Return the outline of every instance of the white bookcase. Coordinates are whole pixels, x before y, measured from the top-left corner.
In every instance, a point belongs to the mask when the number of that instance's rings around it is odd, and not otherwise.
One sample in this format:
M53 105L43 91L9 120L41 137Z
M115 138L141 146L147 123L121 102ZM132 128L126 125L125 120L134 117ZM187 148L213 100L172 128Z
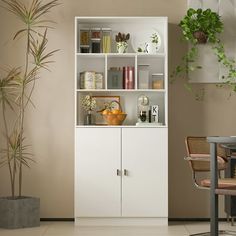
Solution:
M76 223L82 225L119 225L142 224L146 225L162 223L167 225L168 219L168 99L168 22L167 17L75 17L75 145L75 215ZM113 126L96 124L88 126L84 125L84 112L81 106L81 98L88 94L95 96L119 96L122 107L128 117L121 126ZM110 28L112 41L110 53L102 53L81 52L80 31L94 28ZM108 70L112 67L123 67L126 66L134 66L134 89L108 89ZM159 121L162 125L149 124L148 126L136 126L137 119L137 100L140 95L147 95L150 105L159 105ZM163 89L139 89L138 65L149 65L149 74L157 74L163 77ZM80 89L80 73L85 71L95 71L103 74L103 89ZM151 36L153 32L158 32L161 39L161 44L157 53L138 53L135 47L141 40ZM122 54L116 53L115 36L118 32L130 33L131 37L128 43L128 52Z

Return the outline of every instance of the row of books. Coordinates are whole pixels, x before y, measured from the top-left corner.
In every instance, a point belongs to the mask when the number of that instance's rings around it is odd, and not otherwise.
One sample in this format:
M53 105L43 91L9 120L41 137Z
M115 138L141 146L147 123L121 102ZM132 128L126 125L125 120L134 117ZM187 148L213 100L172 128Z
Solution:
M134 84L135 78L135 74L134 67L132 66L124 66L126 67L119 68L115 67L111 68L110 69L108 72L108 89L134 89L135 83Z
M108 70L108 89L134 89L135 85L135 74L134 67L132 66L126 66L121 68L113 67ZM80 89L103 89L103 73L91 71L85 71L80 73Z

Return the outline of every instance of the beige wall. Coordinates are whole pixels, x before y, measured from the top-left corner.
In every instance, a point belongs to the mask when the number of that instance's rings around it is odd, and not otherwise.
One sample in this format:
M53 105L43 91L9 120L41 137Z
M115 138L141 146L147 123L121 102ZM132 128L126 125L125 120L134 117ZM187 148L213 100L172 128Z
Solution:
M186 46L179 42L180 33L177 24L186 11L186 0L121 0L117 1L109 0L62 0L62 5L53 11L52 19L58 22L54 31L49 33L49 43L51 48L61 48L55 57L55 62L51 69L52 73L44 72L41 79L37 84L34 96L35 109L31 109L27 114L27 141L32 144L32 148L37 164L33 164L30 170L25 172L24 193L28 195L33 195L41 197L41 217L73 217L74 184L74 160L73 153L74 145L73 141L74 103L73 91L74 87L74 16L169 16L169 67L171 71L186 50ZM235 135L236 129L235 123L236 113L235 96L227 100L228 93L226 89L220 90L211 85L205 85L208 92L204 102L196 102L192 96L183 88L183 82L179 81L169 86L169 217L208 217L208 192L197 190L192 186L190 171L187 164L182 160L185 154L184 145L184 136L189 135ZM9 39L17 27L15 19L0 7L0 64L18 64L23 59L20 55L22 48L21 41L12 43ZM6 169L0 169L0 196L9 194L8 178Z

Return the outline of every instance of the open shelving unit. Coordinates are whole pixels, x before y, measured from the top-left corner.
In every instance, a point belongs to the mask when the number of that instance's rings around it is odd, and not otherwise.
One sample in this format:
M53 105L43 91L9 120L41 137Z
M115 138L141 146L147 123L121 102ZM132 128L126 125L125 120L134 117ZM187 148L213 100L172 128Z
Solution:
M167 69L168 65L167 30L167 17L77 17L75 22L76 28L76 33L75 74L76 74L75 85L76 123L76 127L83 126L84 124L83 118L84 112L81 107L81 101L82 97L88 94L95 96L112 96L110 95L120 96L121 105L127 114L127 117L123 125L126 126L134 126L137 121L137 100L140 95L146 95L149 99L151 105L159 105L160 115L159 120L166 128L168 121L168 100L168 73ZM111 53L82 53L80 46L80 35L81 29L104 28L111 28ZM112 89L108 87L108 70L115 67L120 68L126 66L134 67L134 89ZM147 30L149 34L157 32L161 38L161 44L157 53L138 53L136 48L134 46L134 41L139 41L140 32L145 34ZM85 71L94 71L103 74L103 85L102 89L83 89L80 85L80 73ZM131 37L129 41L128 49L128 53L116 53L115 36L118 32L130 33ZM144 65L149 65L149 69L150 83L149 88L145 89L139 88L139 64ZM151 84L151 74L158 74L163 80L163 88L159 89L152 89Z

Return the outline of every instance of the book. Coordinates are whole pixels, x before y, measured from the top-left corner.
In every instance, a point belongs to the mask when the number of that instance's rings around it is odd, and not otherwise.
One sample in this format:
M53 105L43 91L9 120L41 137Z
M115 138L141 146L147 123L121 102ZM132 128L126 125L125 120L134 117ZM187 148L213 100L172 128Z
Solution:
M134 89L134 68L133 66L129 67L131 66L126 66L124 67L123 68L123 88L126 89Z

